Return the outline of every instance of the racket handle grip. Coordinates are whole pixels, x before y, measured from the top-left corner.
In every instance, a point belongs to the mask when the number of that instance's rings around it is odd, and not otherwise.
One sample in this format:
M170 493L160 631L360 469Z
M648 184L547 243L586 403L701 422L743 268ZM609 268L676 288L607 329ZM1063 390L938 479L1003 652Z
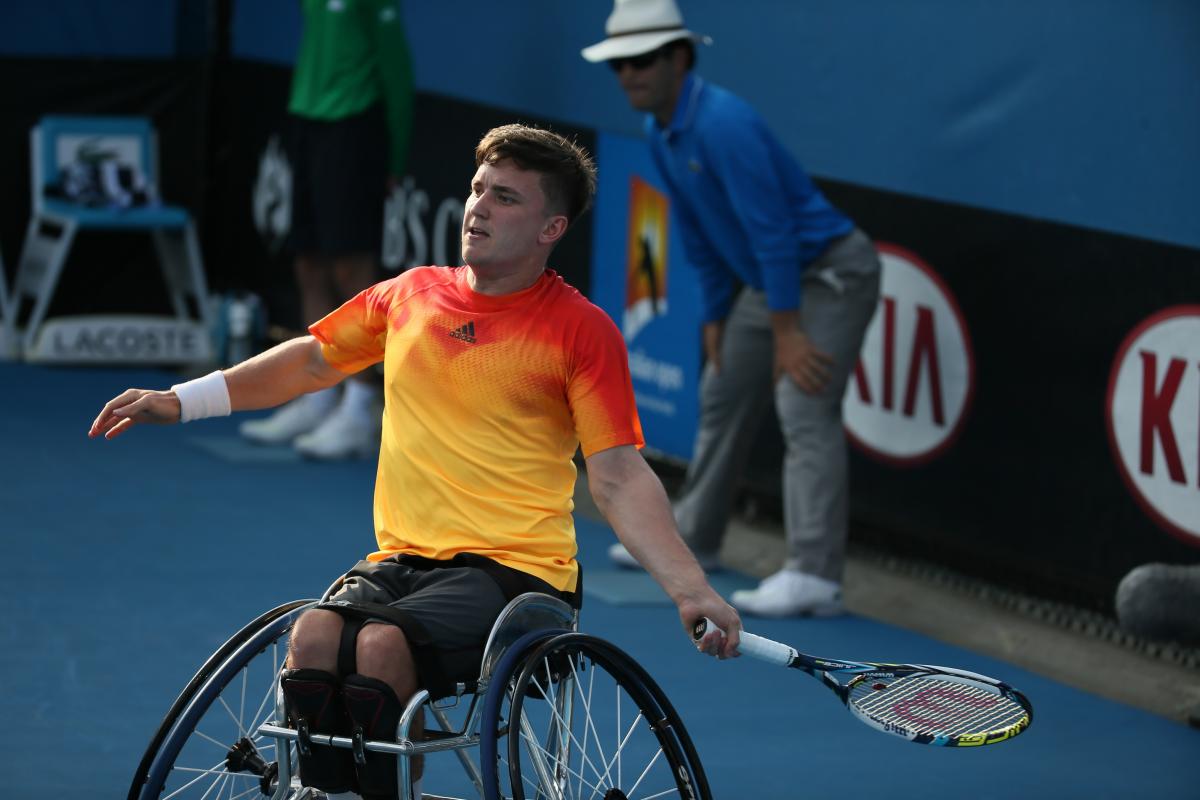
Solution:
M739 653L779 666L789 666L797 655L797 650L787 645L742 630L738 648ZM702 618L693 625L692 633L694 641L699 641L711 631L717 629L716 624L706 618Z

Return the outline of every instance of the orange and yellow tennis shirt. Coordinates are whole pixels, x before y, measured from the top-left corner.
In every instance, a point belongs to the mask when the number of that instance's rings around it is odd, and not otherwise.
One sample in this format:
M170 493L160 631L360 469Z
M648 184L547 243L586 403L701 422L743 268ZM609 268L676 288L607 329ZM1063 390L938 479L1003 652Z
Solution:
M572 498L577 471L571 458L580 444L585 456L619 445L643 446L623 338L608 316L549 269L528 289L502 296L480 295L469 286L467 267L418 267L371 287L310 327L328 363L347 374L384 361L385 407L374 503L374 522L379 550L367 557L377 561L399 552L445 560L463 552L475 553L541 578L560 590L574 591L578 574Z

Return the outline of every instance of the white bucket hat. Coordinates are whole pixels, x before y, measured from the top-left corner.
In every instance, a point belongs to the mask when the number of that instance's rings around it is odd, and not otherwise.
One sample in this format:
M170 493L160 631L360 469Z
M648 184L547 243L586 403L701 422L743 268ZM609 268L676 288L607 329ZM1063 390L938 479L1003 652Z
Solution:
M606 22L605 29L608 38L581 51L583 57L590 62L601 62L616 58L632 57L651 52L672 41L686 39L705 44L711 44L711 38L692 32L684 27L682 16L674 0L615 0L613 10Z

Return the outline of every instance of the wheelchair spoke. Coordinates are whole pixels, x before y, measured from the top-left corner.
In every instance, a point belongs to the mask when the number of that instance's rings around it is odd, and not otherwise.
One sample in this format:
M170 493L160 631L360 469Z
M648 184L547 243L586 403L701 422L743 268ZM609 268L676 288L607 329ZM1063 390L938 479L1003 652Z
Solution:
M198 771L199 775L190 781L169 794L161 798L161 800L171 800L190 788L197 783L207 777L213 776L218 778L223 775L228 775L228 773L224 768L224 759L212 767L207 769L199 768L173 767L172 771L188 773Z
M583 796L583 777L580 773L575 789L575 800L580 800ZM585 725L583 742L581 746L581 752L586 752L588 742L592 729ZM588 688L587 695L591 697L594 685L595 669L589 673ZM579 676L572 663L572 679L576 687L580 686Z
M599 784L588 781L580 771L571 768L569 764L564 764L564 767L570 775L575 776L579 781L581 785L586 784L588 788L596 792L604 791L604 787ZM523 774L521 779L531 787L536 790L535 795L539 797L543 794L543 788L540 782L535 782L529 777ZM537 748L537 755L542 755L551 756L536 742L532 742L532 745ZM508 763L505 759L502 763Z
M619 735L621 728L621 716L622 704L621 700L622 688L619 684L614 684L614 693L616 721L614 728L614 735ZM619 743L617 746L618 757L616 762L617 770L617 786L622 785L622 762L619 756L621 749Z
M231 745L227 742L223 742L197 729L193 733L198 737L215 745L223 750L228 750Z
M268 685L248 727L251 732L256 731L261 723L266 720L266 715L275 712L273 703L280 673L279 663L273 663L272 679Z
M592 773L599 779L601 775L600 771L592 761L572 730L570 724L562 718L556 708L551 707L550 712L567 733L570 741L580 748L581 759L580 770L581 773L585 765L590 768ZM592 725L594 732L594 723L591 718L590 709L585 708L586 725ZM544 696L545 692L536 677L531 682ZM603 751L597 741L597 748L600 752L601 762L607 761ZM540 748L540 744L534 743ZM597 733L595 738L599 738Z
M633 795L637 790L646 776L662 754L662 749L659 748L652 759L648 763L643 771L629 791L628 794Z
M605 772L602 778L608 778L612 771L612 767L615 762L618 768L618 773L617 786L623 785L620 776L620 766L624 750L630 739L635 732L637 724L643 719L642 714L639 713L626 732L624 737L618 742L612 760L606 766ZM647 767L647 771L661 753L661 748ZM615 732L619 735L620 731L619 728L614 728ZM644 770L641 777L645 776Z
M257 728L260 721L259 716L267 706L268 702L273 698L275 687L274 680L269 683L249 725L245 721L245 710L247 685L250 671L248 667L241 670L239 709L236 714L222 695L217 697L218 701L224 708L230 718L238 728L239 737L248 736ZM273 644L272 649L272 675L277 677L279 673L278 656L278 644Z
M522 736L537 767L540 781L547 781L559 766L569 775L573 785L571 793L577 800L601 798L608 787L623 786L623 768L631 741L646 718L639 710L632 720L623 720L624 691L618 680L614 685L616 724L613 731L614 745L610 755L603 744L604 740L597 726L595 677L598 670L593 663L585 681L573 659L570 664L574 693L583 711L582 732L578 734L558 710L558 687L552 681L545 685L536 674L531 676L531 685L543 696L549 717L546 735L540 739L531 732L522 731ZM647 760L629 794L640 788L664 753L660 745L653 752L644 754ZM569 762L570 754L564 760L563 753L568 742L579 751L579 768L573 768ZM544 659L539 674L550 675L550 659ZM534 785L528 776L523 776L523 781ZM555 741L554 736L561 736L563 741Z
M583 690L574 662L571 667L576 688L579 693L579 698L584 710L584 729L585 741L590 732L595 740L596 748L599 752L599 759L605 768L602 775L599 768L588 762L597 778L597 782L590 797L594 797L602 789L603 783L611 774L611 762L604 751L601 739L600 732L596 729L595 718L592 713L594 693L594 677L596 672L595 668L589 671L589 678L586 694ZM613 757L618 757L620 752L615 752ZM579 794L582 798L582 785ZM621 691L618 685L617 692ZM585 746L582 751L586 751Z
M257 785L255 785L235 795L232 792L232 786L231 788L231 792L229 800L240 800L238 799L251 796L257 793L261 793L261 788Z
M248 677L248 670L244 668L241 672L239 706L237 717L240 725L245 719L245 711L246 693ZM244 729L242 735L245 735Z
M215 797L219 799L221 794L229 780L229 776L228 773L223 773L205 792L203 796L202 794L201 800L206 800L215 788L217 790Z
M259 791L258 776L248 773L238 773L230 772L223 761L209 768L187 767L177 766L172 769L176 773L196 773L197 776L161 799L168 800L191 788L207 777L213 777L213 782L201 796L200 800L211 797L220 798L227 790L230 800L249 796ZM250 788L235 794L238 779L252 781Z
M647 796L641 800L657 800L657 798L666 797L666 796L680 794L680 790L676 787L671 788L655 794Z
M164 800L251 800L261 793L262 776L277 767L286 783L291 781L295 758L292 746L279 747L277 740L257 734L260 724L275 717L278 679L291 628L310 603L298 600L267 612L230 639L219 653L220 660L210 659L175 705L161 734L156 735L154 759L138 767L131 796ZM256 756L252 762L237 761L238 771L226 766L234 745L242 739L248 740L245 750ZM221 754L220 761L212 765L214 750ZM290 791L284 784L281 795Z
M226 728L225 716L236 726L237 735L228 741L209 734L197 727L192 732L192 739L209 743L222 751L228 751L232 741L243 736L251 739L265 761L269 763L274 760L277 747L276 740L254 734L259 725L273 709L275 682L278 675L278 647L272 645L272 679L249 720L245 716L249 692L251 670L248 665L239 672L237 710L220 694L216 698L224 713L209 722L216 722L218 728ZM167 798L173 798L186 791L201 788L195 785L206 776L214 777L213 783L206 788L198 800L237 800L259 793L258 776L251 773L229 772L223 761L210 768L198 768L175 765L173 773L200 773L197 777L174 790ZM253 781L248 789L238 790L238 778Z
M218 696L217 700L227 713L230 718L237 727L239 737L247 736L248 732L244 728L242 720L236 715L225 700L224 696Z
M611 777L613 763L617 764L617 786L622 785L621 776L621 756L625 745L634 731L637 721L641 719L640 713L623 738L617 738L612 760L608 759L600 742L600 734L595 725L595 718L592 713L594 693L594 679L597 671L594 665L589 672L588 689L585 696L581 687L582 685L574 662L571 666L575 684L580 693L580 702L584 705L586 725L585 730L585 742L589 729L594 736L601 761L606 767L602 776L593 765L598 781L603 782ZM614 736L621 737L620 713L622 688L618 682L614 682L616 705L616 724L614 728Z
M679 720L660 690L630 657L609 644L581 635L565 635L540 647L535 660L526 664L512 691L513 715L509 722L509 785L514 795L539 800L607 800L616 796L624 800L710 797L691 746Z

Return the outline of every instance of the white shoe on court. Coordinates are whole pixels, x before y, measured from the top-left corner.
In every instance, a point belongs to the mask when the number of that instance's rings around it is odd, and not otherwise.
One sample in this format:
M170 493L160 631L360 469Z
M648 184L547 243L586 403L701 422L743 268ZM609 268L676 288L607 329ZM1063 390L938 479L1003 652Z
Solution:
M267 418L247 420L240 424L239 431L242 436L259 444L274 445L291 443L297 437L316 429L329 414L332 404L317 399L310 395L304 395L282 406Z
M618 566L627 569L640 570L645 569L624 546L619 542L610 546L608 553L611 561ZM694 553L698 563L706 573L716 572L722 569L716 553Z
M350 458L367 458L377 455L380 443L381 419L379 411L363 412L350 409L343 402L315 429L295 439L294 448L303 457L319 460L340 460Z
M810 616L823 617L839 615L845 612L841 597L841 588L839 583L793 569L783 569L763 580L757 588L750 590L737 590L731 596L730 600L735 609L753 616L770 617Z

